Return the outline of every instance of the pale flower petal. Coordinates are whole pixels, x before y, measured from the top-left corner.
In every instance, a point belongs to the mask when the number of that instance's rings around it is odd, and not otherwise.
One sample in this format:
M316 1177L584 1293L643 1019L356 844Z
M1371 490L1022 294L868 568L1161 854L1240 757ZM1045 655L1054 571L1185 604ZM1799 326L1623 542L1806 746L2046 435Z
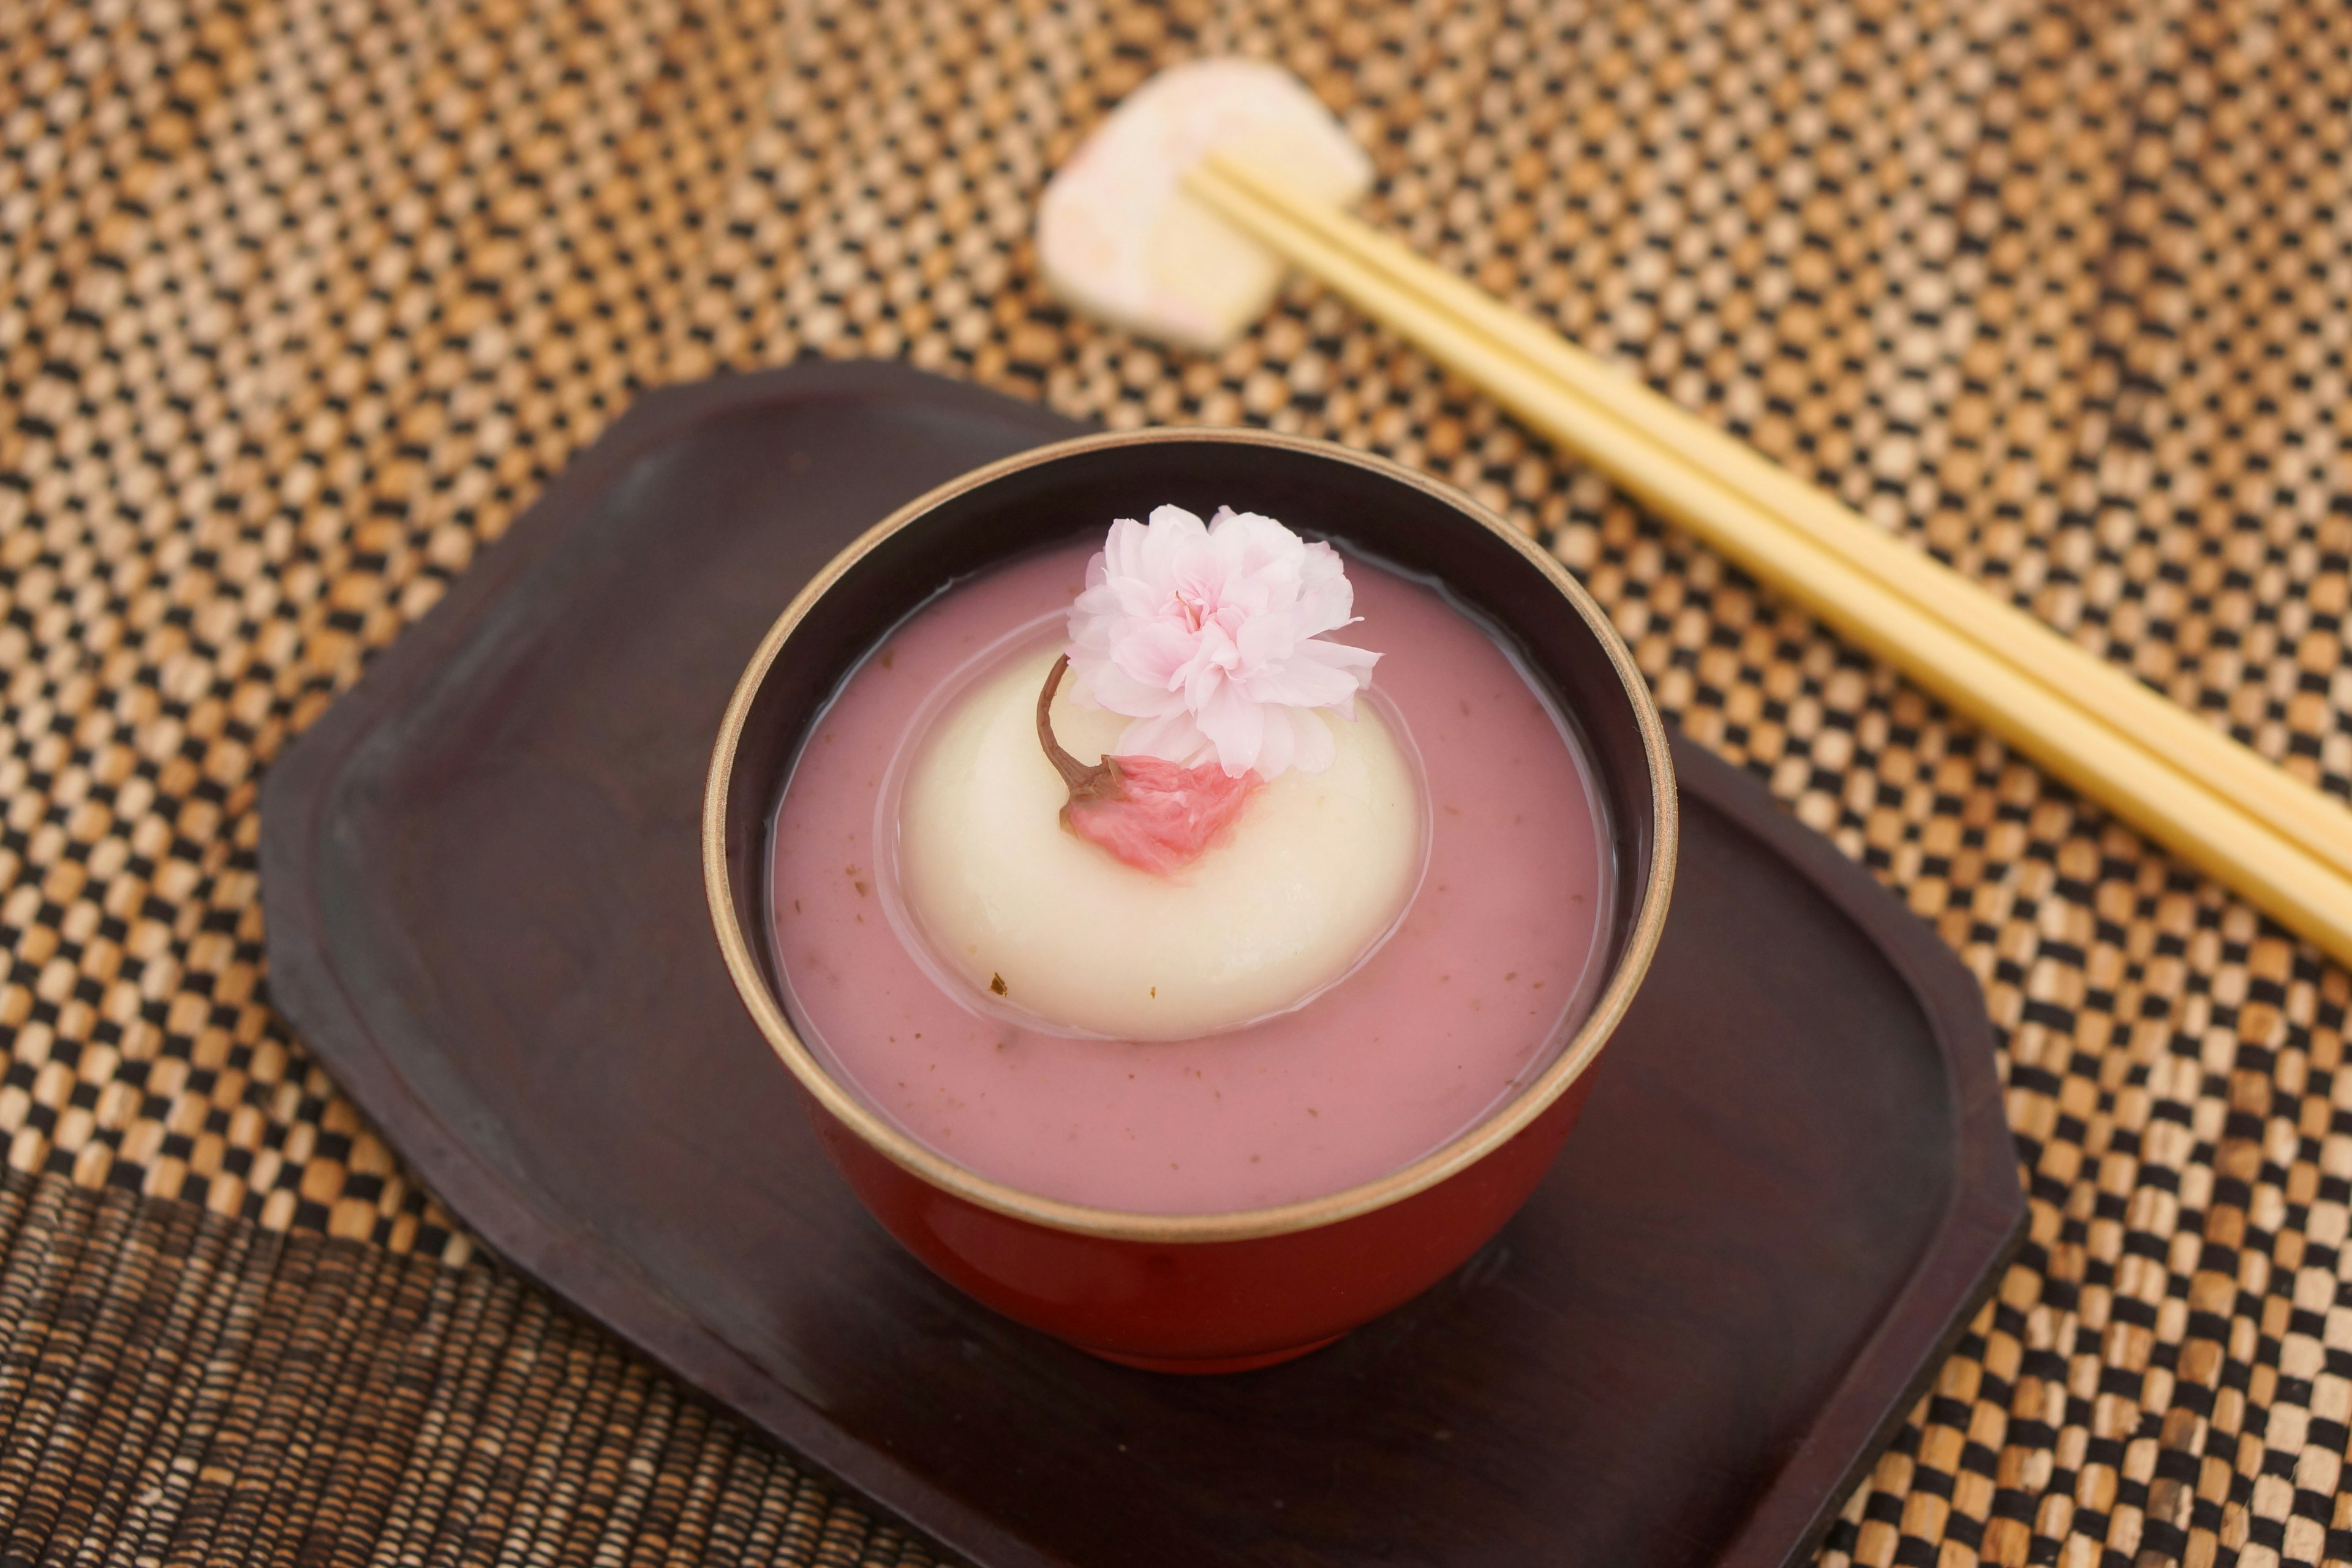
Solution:
M1310 637L1344 626L1352 621L1352 586L1344 574L1344 563L1338 552L1326 542L1317 542L1307 547L1302 568L1297 616L1302 636Z
M1255 771L1261 776L1277 776L1296 764L1297 754L1293 721L1297 710L1261 707L1265 719Z
M1129 726L1120 738L1118 754L1151 756L1189 767L1201 765L1214 757L1214 751L1189 711L1181 709L1164 715L1139 720Z
M1294 708L1277 710L1286 713L1293 749L1292 764L1306 773L1318 773L1330 766L1337 755L1336 740L1328 725L1308 710Z
M1150 717L1171 713L1189 713L1181 691L1140 682L1106 660L1090 667L1074 656L1071 664L1076 685L1083 689L1073 695L1088 697L1097 707L1131 717Z
M1301 709L1334 708L1350 704L1358 687L1353 675L1345 669L1324 667L1302 658L1237 683L1246 699L1258 703Z
M1223 682L1194 717L1202 731L1214 750L1219 763L1229 776L1236 776L1257 768L1267 726L1267 709L1244 696L1236 686Z

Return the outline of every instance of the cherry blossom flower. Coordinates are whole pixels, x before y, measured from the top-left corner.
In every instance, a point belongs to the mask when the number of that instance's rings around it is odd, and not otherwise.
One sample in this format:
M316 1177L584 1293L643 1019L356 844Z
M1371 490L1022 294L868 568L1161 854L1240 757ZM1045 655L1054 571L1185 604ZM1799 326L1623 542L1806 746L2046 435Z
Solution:
M1378 654L1321 637L1352 623L1352 593L1340 555L1326 542L1307 542L1273 518L1221 508L1210 523L1177 506L1155 508L1148 526L1126 518L1114 522L1068 615L1069 658L1080 697L1133 720L1118 742L1118 755L1156 758L1192 770L1214 764L1229 778L1273 779L1292 767L1314 773L1331 765L1336 746L1318 710L1329 708L1352 720L1354 695L1369 687Z

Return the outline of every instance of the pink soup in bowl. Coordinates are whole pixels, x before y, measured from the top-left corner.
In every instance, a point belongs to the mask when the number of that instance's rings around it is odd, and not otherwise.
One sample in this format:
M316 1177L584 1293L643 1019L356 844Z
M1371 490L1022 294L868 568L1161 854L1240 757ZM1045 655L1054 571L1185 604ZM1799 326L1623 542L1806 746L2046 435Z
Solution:
M792 600L751 660L726 714L709 773L703 832L707 889L723 956L752 1016L799 1084L825 1149L888 1232L944 1279L997 1310L1098 1355L1157 1371L1232 1372L1302 1355L1412 1297L1465 1262L1534 1191L1587 1099L1598 1058L1645 972L1664 917L1675 852L1675 801L1664 731L1643 679L1597 606L1550 556L1465 496L1384 460L1336 446L1252 431L1167 429L1077 438L986 466L880 521ZM941 935L916 896L941 839L915 803L948 721L997 681L1023 700L1053 654L1108 525L1165 507L1263 513L1344 561L1354 617L1336 637L1379 656L1353 720L1377 739L1370 771L1412 798L1360 851L1396 905L1338 910L1368 933L1353 961L1280 1004L1224 1017L1184 988L1182 964L1142 936L1078 912L1038 951L998 953ZM1166 957L1168 1026L1057 1016L1024 1003L1106 992L1100 970L1134 971L1137 999ZM1328 925L1240 891L1220 922L1278 943L1286 921ZM1345 834L1323 853L1348 900L1369 898ZM950 846L994 837L996 818L950 801ZM972 858L1011 878L1029 869L1011 830Z

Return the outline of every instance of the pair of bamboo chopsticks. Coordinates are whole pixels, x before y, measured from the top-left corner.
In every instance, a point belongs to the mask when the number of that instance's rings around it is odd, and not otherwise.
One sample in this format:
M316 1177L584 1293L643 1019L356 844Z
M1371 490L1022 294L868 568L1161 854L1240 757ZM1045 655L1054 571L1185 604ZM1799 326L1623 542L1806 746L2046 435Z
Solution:
M1215 153L1186 175L1186 189L1231 222L1493 395L1502 405L1915 681L2340 960L2352 963L2352 813L2043 624L1890 535L1739 441L1390 238L1290 187L1278 174Z

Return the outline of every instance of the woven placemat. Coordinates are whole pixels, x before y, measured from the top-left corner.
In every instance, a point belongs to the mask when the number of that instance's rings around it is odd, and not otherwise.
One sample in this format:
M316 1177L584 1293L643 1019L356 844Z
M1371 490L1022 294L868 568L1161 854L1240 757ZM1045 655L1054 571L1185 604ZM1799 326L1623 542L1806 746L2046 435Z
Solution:
M767 1447L479 1258L268 1008L255 883L257 774L642 386L817 353L897 356L1113 423L1250 420L1374 447L1458 482L1547 540L1613 614L1669 711L1892 885L1985 982L2034 1214L2028 1248L1831 1539L1830 1563L2351 1563L2352 1074L2341 1070L2349 977L1854 654L1305 285L1221 360L1180 357L1068 319L1042 294L1025 234L1040 180L1108 105L1161 64L1205 52L1268 56L1308 79L1379 159L1371 216L1707 413L2339 796L2352 790L2352 494L2339 447L2352 430L2352 12L2328 0L2226 3L1347 4L1345 0L882 0L872 6L646 0L15 0L0 26L0 1022L10 1185L0 1319L0 1512L10 1560L604 1561L737 1543L748 1559L890 1563L908 1550Z
M868 1519L752 1435L507 1272L254 1225L180 1205L12 1173L1 1179L0 1403L8 1425L0 1456L1 1562L331 1564L488 1563L929 1563L899 1531Z

